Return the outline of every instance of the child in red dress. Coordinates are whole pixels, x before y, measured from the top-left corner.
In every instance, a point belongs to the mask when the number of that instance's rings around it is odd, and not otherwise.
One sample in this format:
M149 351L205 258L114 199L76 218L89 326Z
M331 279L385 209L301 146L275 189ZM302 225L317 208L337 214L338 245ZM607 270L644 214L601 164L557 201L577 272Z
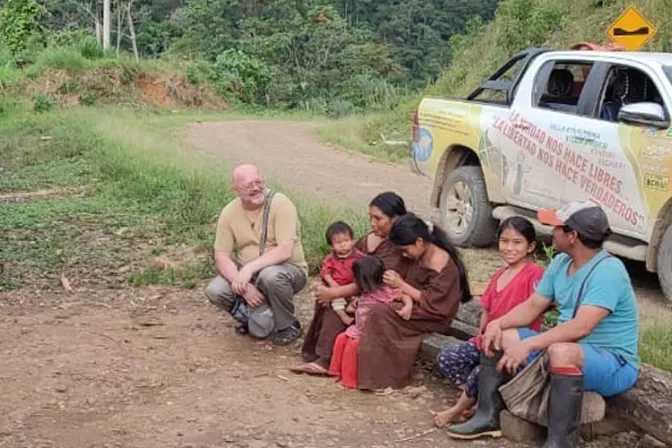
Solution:
M367 256L354 263L354 275L355 281L361 293L358 302L356 313L355 324L347 328L345 332L339 334L334 345L329 374L333 376L339 377L341 385L347 388L358 388L357 366L358 362L357 351L359 339L365 325L368 314L375 307L395 301L403 302L403 307L397 311L400 317L406 320L410 319L413 307L413 302L411 298L400 291L384 285L383 278L385 267L382 261L374 256Z
M344 222L339 221L330 225L326 232L326 238L327 242L332 249L332 253L327 256L323 262L320 273L321 279L327 286L332 287L352 284L354 279L353 266L356 261L364 257L363 253L355 248L354 234L352 228ZM351 325L354 320L354 306L347 303L346 299L342 298L338 298L331 302L332 308L342 321L347 325Z

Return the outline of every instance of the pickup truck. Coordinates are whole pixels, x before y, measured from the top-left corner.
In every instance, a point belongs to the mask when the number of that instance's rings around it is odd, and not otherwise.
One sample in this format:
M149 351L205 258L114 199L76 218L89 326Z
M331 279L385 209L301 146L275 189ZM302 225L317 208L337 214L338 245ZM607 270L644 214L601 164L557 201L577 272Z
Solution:
M559 207L572 200L593 200L607 212L613 233L604 248L621 257L644 262L649 272L657 272L665 296L672 302L672 131L670 123L672 108L672 54L632 52L588 51L557 51L545 49L528 49L516 55L464 99L429 97L423 99L414 116L411 164L415 171L434 178L431 204L440 209L440 223L455 243L461 246L486 246L493 243L497 221L513 215L525 216L533 221L541 233L548 235L551 229L535 221L536 209Z

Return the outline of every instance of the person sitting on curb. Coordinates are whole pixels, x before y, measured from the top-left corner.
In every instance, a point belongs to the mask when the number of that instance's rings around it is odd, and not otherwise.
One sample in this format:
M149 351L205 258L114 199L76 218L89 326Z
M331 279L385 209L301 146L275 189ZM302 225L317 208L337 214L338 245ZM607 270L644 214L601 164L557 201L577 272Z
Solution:
M212 304L231 313L239 322L238 331L259 338L266 338L273 334L273 342L279 345L289 345L301 335L301 326L295 314L293 298L307 283L307 267L302 246L299 217L295 206L285 195L267 190L257 167L250 165L241 165L233 171L233 188L237 197L224 208L219 217L214 248L215 263L218 274L207 286L205 293Z
M544 448L571 448L580 428L583 391L594 391L607 398L622 393L635 385L639 370L638 345L638 309L631 281L622 262L602 249L604 242L610 234L609 222L603 210L589 202L573 202L559 210L539 210L538 217L541 223L553 226L553 244L560 254L553 260L531 298L488 325L484 336L479 385L477 412L467 422L449 427L448 434L452 437L462 439L501 435L499 415L505 406L498 389L518 371L520 366L530 362L544 350L550 358L550 392L548 406L548 435ZM560 313L557 326L541 334L525 328L552 306L556 306Z

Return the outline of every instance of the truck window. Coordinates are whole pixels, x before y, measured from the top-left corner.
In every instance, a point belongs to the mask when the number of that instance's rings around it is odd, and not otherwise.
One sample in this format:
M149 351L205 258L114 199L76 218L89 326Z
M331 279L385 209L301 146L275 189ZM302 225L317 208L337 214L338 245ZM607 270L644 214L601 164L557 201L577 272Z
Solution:
M637 69L628 66L614 65L609 71L607 75L600 99L597 111L597 117L605 121L617 122L618 113L624 105L641 102L654 102L660 104L665 110L665 105L661 96L655 84L648 75Z
M507 91L503 89L483 88L483 90L477 95L472 98L475 101L505 105L507 104ZM515 63L499 76L493 79L497 81L513 82L517 73L519 72L523 65L524 59L520 57Z
M544 64L539 71L535 80L535 88L533 102L536 107L560 111L574 114L578 114L578 103L586 81L592 67L592 63L588 62L550 61Z

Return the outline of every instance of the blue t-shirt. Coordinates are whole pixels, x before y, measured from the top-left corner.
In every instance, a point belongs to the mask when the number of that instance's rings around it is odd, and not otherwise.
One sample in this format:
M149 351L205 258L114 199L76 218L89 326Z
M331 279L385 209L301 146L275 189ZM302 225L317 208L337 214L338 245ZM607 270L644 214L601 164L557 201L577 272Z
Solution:
M582 295L582 305L598 306L611 311L593 330L591 334L580 341L620 354L628 362L635 366L639 365L638 348L638 309L635 294L628 274L623 264L618 258L611 256L605 251L601 251L571 276L567 274L572 261L568 254L561 254L555 257L537 287L536 292L545 297L555 301L560 314L558 324L572 319L577 298L582 282L593 266L604 257L608 257L593 270L585 284Z

